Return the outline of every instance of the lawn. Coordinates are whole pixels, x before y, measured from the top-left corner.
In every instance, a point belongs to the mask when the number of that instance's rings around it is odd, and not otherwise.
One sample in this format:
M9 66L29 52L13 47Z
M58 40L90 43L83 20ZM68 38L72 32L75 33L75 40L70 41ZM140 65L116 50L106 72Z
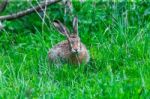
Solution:
M62 21L71 31L71 25L72 16L64 14L64 8L62 4L57 4L48 7L45 18L45 22L41 19L37 13L26 16L18 20L8 21L4 21L5 28L0 31L0 99L27 98L40 98L69 99L67 98L76 99L83 99L106 98L131 98L135 99L139 98L148 99L150 98L150 2L102 2L93 0L82 3L77 2L73 2L73 8L74 6L73 14L78 16L79 22L79 33L81 40L86 46L90 53L90 62L86 65L82 65L78 67L65 64L60 68L56 68L55 65L50 66L47 55L49 49L59 42L65 39L65 37L59 34L57 30L53 27L52 22L53 20L58 19ZM27 8L30 4L24 1L26 3L20 2L12 2L3 14L9 13ZM37 3L34 1L33 5Z

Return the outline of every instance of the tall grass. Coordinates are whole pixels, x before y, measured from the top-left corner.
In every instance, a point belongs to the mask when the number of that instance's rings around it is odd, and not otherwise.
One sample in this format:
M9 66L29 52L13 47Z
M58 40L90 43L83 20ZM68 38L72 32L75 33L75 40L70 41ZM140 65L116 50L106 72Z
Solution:
M56 31L52 25L51 22L56 19L59 19L66 24L71 31L71 23L72 17L68 15L69 16L64 16L63 11L63 6L58 4L52 6L47 8L45 20L46 23L42 24L42 20L38 16L37 14L33 14L15 21L8 21L3 23L7 26L4 30L0 31L0 98L62 98L78 98L76 99L85 98L150 98L150 50L150 18L149 14L150 10L150 2L106 2L92 1L88 1L83 3L73 2L74 10L74 14L78 15L79 21L79 33L81 40L87 47L90 53L91 58L89 64L78 67L70 66L66 64L61 68L57 68L49 66L47 57L47 53L50 48L65 38ZM10 8L5 10L7 11L15 7L10 5ZM26 3L27 7L32 4ZM22 5L21 1L19 4Z

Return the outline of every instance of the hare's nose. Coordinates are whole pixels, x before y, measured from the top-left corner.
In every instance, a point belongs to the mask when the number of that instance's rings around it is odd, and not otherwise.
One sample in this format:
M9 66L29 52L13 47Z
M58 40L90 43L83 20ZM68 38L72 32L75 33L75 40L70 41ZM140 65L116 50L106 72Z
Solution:
M73 49L77 52L79 50L77 49Z

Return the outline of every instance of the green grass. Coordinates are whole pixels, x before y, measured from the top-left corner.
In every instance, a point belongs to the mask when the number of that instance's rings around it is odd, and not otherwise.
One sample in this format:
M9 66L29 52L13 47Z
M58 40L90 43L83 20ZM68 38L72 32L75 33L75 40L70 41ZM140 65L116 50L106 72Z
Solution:
M59 19L62 21L66 19L68 20L64 21L71 30L71 21L72 17L63 15L63 11L62 6L58 4L53 6L48 9L47 13L49 18L46 18L46 22L48 25L42 25L42 21L37 16L33 14L16 21L5 21L6 28L0 32L0 98L4 99L9 98L58 98L62 99L67 98L75 99L112 98L141 98L146 99L150 98L150 12L150 3L148 2L131 3L131 2L114 3L104 2L91 2L89 1L82 4L77 2L73 2L74 7L75 9L73 13L78 15L79 21L79 33L82 41L87 47L90 53L91 59L89 63L80 67L76 67L65 65L61 68L50 67L48 63L47 54L48 50L54 45L65 38L56 31L52 26L51 21L55 19Z

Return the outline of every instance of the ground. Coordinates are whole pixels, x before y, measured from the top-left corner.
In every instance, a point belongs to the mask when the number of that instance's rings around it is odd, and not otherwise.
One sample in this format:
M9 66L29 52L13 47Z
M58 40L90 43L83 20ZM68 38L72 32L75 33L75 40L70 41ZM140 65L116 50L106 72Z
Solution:
M81 40L86 46L90 53L91 58L89 63L86 65L81 65L80 67L76 67L66 64L60 68L57 68L49 65L47 56L48 54L48 50L57 43L65 39L52 25L51 22L56 19L60 19L71 31L71 23L72 17L68 15L64 15L62 5L58 4L49 7L47 12L46 23L43 23L37 14L33 14L20 19L21 20L9 21L4 21L5 29L0 31L0 98L62 98L60 99L69 98L79 99L98 98L142 98L146 99L150 98L150 31L150 2L107 2L89 1L83 3L73 2L74 10L74 14L78 16L79 20L79 33Z

